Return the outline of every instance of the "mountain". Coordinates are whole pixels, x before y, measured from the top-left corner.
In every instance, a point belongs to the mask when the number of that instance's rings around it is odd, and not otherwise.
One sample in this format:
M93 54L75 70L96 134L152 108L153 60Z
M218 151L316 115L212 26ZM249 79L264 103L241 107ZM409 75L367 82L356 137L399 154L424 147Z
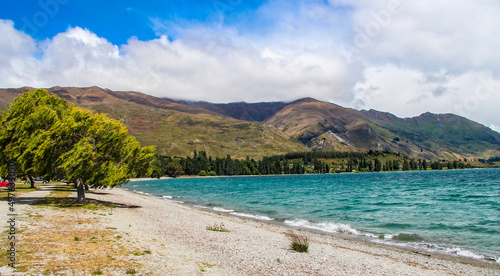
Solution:
M475 157L479 156L487 158L494 156L498 156L500 149L500 134L483 125L463 117L452 114L435 114L428 112L424 113L419 116L411 118L399 118L391 114L372 110L367 111L362 111L371 121L395 135L398 139L391 141L399 145L406 140L422 148L422 150L433 153L437 156L443 156L449 159L459 159L465 157Z
M291 103L268 119L264 124L275 128L288 137L301 142L314 150L342 151L349 150L364 150L368 151L370 149L391 151L391 149L385 145L383 139L380 138L378 133L369 125L370 121L361 116L360 112L353 109L345 108L331 103L323 102L310 98L306 98Z
M286 106L288 104L284 102L266 102L254 103L238 102L223 104L217 104L206 102L178 101L176 102L182 103L193 106L197 106L217 113L223 115L231 117L236 119L248 121L255 121L260 122L264 121L272 116Z
M56 86L47 90L70 102L96 112L108 114L112 118L122 121L127 127L131 135L135 136L142 145L156 145L159 154L175 156L185 156L190 154L195 150L204 150L214 157L230 155L234 157L242 157L250 156L259 158L265 155L279 154L287 152L308 150L304 145L284 137L275 130L260 123L234 119L200 107L176 103L166 99L162 99L135 92L117 92L97 87L78 88L72 87L60 87ZM7 109L14 97L26 91L34 90L34 88L25 87L18 89L0 89L1 109Z
M374 150L394 152L399 152L409 156L431 160L440 159L457 159L498 156L500 152L500 134L482 125L462 117L451 114L439 114L425 113L417 117L409 118L399 118L392 114L373 110L364 110L360 111L309 98L305 98L290 104L265 121L265 124L278 130L286 136L303 143L313 150L333 150L337 151L354 150Z
M500 156L500 134L480 124L454 114L437 114L427 113L411 118L401 118L389 113L373 110L356 110L309 98L305 98L289 103L280 102L264 103L240 103L217 104L202 102L177 101L155 97L132 91L114 91L97 87L76 88L55 86L47 90L75 104L109 116L123 122L134 136L144 145L156 145L160 154L175 156L187 156L195 150L205 150L209 155L222 157L228 154L235 157L255 157L301 151L364 151L375 150L401 153L416 158L424 158L428 160L474 158L487 158ZM0 109L5 110L18 94L35 89L29 86L17 89L0 89Z

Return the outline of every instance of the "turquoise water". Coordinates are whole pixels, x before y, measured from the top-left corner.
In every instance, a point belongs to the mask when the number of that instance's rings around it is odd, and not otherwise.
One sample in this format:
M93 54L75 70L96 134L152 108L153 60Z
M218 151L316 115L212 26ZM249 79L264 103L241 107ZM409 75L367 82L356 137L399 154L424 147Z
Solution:
M471 170L342 174L230 177L170 179L128 183L124 188L138 192L207 209L256 219L279 222L289 226L366 239L374 242L423 249L428 251L468 257L500 263L500 169Z

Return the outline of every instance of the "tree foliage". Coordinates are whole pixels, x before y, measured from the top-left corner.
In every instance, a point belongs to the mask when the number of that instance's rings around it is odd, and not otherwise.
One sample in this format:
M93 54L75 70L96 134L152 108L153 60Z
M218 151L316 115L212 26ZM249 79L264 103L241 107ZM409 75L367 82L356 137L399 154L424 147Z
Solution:
M374 151L364 152L302 152L264 157L257 161L252 158L240 159L235 159L230 156L213 158L204 151L195 151L192 155L185 158L178 157L158 156L156 162L159 174L177 177L181 175L196 175L200 176L209 175L229 176L236 175L259 175L282 174L326 173L335 172L370 172L412 170L426 170L431 164L424 160L411 159L398 153ZM469 164L466 165L460 161L450 163L450 168L460 168L473 167ZM436 166L441 163L436 161L432 169L443 169ZM168 166L160 164L170 164Z
M5 162L12 159L17 160L17 167L18 175L30 177L33 176L46 176L52 179L56 174L56 169L54 165L59 156L56 152L56 149L47 135L49 131L54 131L53 127L62 118L69 107L65 101L51 94L44 90L36 90L35 92L25 93L16 98L10 108L3 117L1 122L0 137L0 143L1 161L5 167Z
M1 122L0 137L0 150L7 161L8 157L16 159L21 172L26 175L42 176L50 179L63 178L71 182L79 184L78 195L79 201L84 199L83 188L84 184L94 188L112 187L127 183L129 178L151 174L152 170L151 164L155 147L141 147L134 137L128 135L126 127L120 122L73 105L45 90L40 89L33 92L27 92L17 98L3 117Z

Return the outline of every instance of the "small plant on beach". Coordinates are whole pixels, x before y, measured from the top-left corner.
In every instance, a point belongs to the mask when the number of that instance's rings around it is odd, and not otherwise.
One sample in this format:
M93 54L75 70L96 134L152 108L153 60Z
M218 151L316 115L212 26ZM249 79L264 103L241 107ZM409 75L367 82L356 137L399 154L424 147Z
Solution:
M223 232L231 232L226 228L225 227L223 223L220 223L220 225L216 224L215 224L212 226L207 226L206 229L210 231Z
M307 236L301 235L290 231L284 234L289 238L291 245L291 249L297 252L304 253L308 253L309 246L309 242Z

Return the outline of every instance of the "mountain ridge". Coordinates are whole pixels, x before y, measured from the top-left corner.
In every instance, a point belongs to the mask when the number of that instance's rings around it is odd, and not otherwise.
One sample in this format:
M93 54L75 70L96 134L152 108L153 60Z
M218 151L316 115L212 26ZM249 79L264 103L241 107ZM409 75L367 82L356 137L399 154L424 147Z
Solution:
M478 123L454 114L437 114L426 112L414 117L400 118L388 112L373 110L356 110L309 97L290 102L271 102L249 103L241 102L221 104L182 101L156 97L133 91L114 91L95 86L89 87L65 87L55 86L47 90L75 104L120 120L129 128L129 132L145 145L157 145L159 154L187 156L194 150L205 150L214 156L224 156L228 154L241 157L249 156L254 157L298 151L364 151L375 150L401 153L411 157L430 160L447 159L483 158L500 156L500 134ZM16 96L23 92L35 89L31 87L0 89L0 109L6 110Z

